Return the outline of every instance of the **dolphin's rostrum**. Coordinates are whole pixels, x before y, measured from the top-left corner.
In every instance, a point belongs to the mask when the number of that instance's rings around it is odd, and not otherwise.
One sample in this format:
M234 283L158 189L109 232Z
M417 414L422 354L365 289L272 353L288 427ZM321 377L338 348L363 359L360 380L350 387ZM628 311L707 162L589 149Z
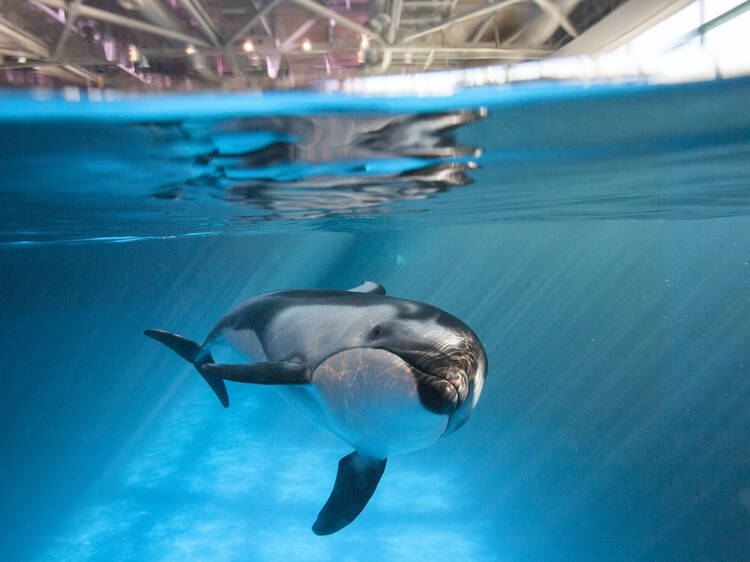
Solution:
M263 294L243 302L220 319L202 345L175 334L160 330L145 330L146 335L166 345L195 366L226 408L229 403L224 380L277 386L283 396L312 421L354 447L355 451L340 460L333 490L312 528L317 535L332 534L352 522L363 509L376 489L390 455L422 449L464 424L477 402L487 374L487 358L482 345L473 331L457 318L428 304L386 296L384 288L375 282L366 282L350 291L312 290L285 290Z

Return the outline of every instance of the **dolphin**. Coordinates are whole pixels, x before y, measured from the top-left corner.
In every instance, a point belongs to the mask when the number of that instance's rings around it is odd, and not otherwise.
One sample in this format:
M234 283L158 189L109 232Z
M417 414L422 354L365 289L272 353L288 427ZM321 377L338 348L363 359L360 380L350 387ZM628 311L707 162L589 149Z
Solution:
M163 330L146 330L144 334L167 346L193 364L226 408L229 404L225 380L275 386L288 401L313 422L352 446L355 451L340 460L333 490L311 529L318 535L333 534L352 522L363 510L378 485L389 456L425 448L465 423L479 399L487 374L487 354L474 332L456 317L428 304L387 296L382 285L368 281L350 290L283 290L263 294L244 301L221 318L202 344Z

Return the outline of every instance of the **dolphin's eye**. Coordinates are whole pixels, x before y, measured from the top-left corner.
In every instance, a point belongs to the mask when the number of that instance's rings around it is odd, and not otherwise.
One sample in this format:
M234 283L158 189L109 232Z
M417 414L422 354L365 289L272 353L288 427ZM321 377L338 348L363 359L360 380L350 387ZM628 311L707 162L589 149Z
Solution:
M380 336L382 331L380 326L376 325L371 329L370 334L370 338L374 339Z

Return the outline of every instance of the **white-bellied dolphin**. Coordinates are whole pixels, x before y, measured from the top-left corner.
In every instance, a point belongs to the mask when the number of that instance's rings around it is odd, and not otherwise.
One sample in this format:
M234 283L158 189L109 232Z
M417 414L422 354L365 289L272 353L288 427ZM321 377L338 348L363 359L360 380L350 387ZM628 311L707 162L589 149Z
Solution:
M487 372L487 356L476 334L456 317L427 304L386 296L382 285L368 282L348 291L316 290L284 290L263 294L243 302L220 319L202 345L175 334L159 330L147 330L144 334L166 345L193 364L215 392L224 407L229 406L225 380L278 386L284 397L312 421L354 447L355 451L340 460L333 490L312 528L319 536L334 533L353 521L366 505L375 490L390 455L422 449L461 426L467 420L480 395Z

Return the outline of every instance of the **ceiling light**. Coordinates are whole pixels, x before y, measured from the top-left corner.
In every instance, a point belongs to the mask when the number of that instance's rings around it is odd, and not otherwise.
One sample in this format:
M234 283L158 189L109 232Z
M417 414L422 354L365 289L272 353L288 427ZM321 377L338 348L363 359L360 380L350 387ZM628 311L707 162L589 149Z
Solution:
M128 57L129 61L134 63L138 61L139 59L139 53L137 47L134 45L129 45L128 48Z
M361 42L360 44L362 49L366 49L368 47L369 43L369 38L368 36L363 34L361 38Z
M185 49L185 53L189 55L191 55L195 54L196 51L194 46L192 45L188 45Z
M307 38L303 41L302 45L302 49L305 51L310 51L312 47L311 42Z
M252 52L256 49L252 41L248 39L248 40L244 41L243 45L243 50L246 52Z

